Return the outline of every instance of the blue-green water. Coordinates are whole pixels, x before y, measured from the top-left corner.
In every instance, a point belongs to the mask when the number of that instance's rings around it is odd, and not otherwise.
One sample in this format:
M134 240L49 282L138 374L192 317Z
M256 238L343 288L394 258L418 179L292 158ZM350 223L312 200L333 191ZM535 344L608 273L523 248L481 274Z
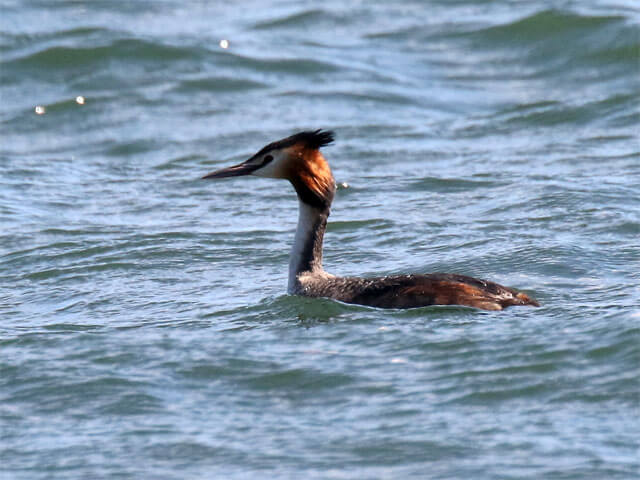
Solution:
M242 2L3 0L0 9L0 475L3 479L88 478L208 479L212 478L629 479L639 474L640 396L640 11L633 0L562 1ZM338 191L326 237L325 266L332 273L348 275L449 271L490 279L532 293L544 306L493 313L455 307L384 311L286 295L287 259L297 215L296 195L287 183L254 178L205 183L197 178L212 169L243 160L266 143L305 128L335 129L338 142L325 150L337 180L351 185Z

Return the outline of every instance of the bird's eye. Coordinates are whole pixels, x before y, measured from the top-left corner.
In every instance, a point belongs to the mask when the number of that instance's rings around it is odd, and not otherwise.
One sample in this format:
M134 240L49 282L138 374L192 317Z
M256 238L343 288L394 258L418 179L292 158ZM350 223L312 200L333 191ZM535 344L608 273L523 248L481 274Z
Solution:
M265 165L273 160L273 156L271 155L266 155L263 160Z

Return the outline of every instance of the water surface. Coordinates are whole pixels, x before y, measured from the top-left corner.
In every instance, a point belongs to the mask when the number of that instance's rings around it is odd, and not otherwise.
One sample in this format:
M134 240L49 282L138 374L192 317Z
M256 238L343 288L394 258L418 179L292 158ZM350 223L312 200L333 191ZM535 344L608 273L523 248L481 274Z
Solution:
M255 2L137 2L4 0L0 19L0 462L4 479L66 478L431 478L628 479L639 474L640 267L639 11L632 1L552 1ZM197 180L203 173L244 159L269 142L306 128L332 128L338 141L325 152L340 183L326 236L325 267L338 275L361 275L445 271L477 276L522 289L542 302L542 308L486 312L457 307L386 311L285 295L288 256L297 214L295 194L287 183L258 178L208 182Z

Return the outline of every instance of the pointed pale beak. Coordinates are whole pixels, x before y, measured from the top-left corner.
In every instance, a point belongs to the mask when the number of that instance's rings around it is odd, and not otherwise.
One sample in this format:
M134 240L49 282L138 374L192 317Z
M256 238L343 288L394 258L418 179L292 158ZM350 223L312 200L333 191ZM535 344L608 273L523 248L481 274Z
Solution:
M209 173L202 177L202 179L212 179L230 177L249 175L260 167L261 165L245 162L229 167L217 170Z

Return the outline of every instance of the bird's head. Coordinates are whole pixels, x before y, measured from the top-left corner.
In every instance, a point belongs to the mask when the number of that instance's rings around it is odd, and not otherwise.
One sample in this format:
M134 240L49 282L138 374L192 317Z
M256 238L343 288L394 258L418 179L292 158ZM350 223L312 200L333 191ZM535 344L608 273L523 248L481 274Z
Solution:
M292 183L301 201L313 207L321 209L328 209L333 199L335 188L335 182L328 164L319 149L333 142L334 136L333 131L314 130L316 131L304 131L278 141L268 144L247 160L239 164L212 172L201 178L206 179L213 179L229 177L251 175L272 178L287 179Z

